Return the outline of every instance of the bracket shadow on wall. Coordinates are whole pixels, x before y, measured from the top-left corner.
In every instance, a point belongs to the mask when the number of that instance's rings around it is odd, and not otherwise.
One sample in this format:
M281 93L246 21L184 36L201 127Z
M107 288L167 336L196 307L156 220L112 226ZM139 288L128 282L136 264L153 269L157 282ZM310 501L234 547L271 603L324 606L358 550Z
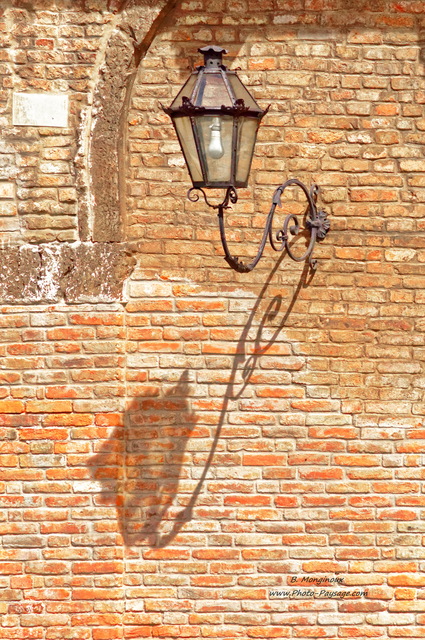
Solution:
M231 254L226 240L224 220L224 211L237 202L237 189L247 186L259 124L269 108L262 110L234 71L227 69L222 63L222 56L226 50L213 44L197 50L204 55L204 65L197 68L190 76L168 108L162 107L171 118L194 186L188 192L188 197L193 203L200 199L197 191L201 192L207 205L218 211L220 233L226 261L237 272L250 272L261 259L268 237L273 250L278 251L285 249L292 259L299 262L308 260L311 268L316 269L317 261L311 257L316 241L325 238L330 226L325 212L317 208L317 199L319 188L315 183L309 190L299 179L292 178L280 185L275 191L260 245L256 256L248 265ZM281 205L281 197L286 188L291 186L298 186L304 191L308 205L305 225L310 234L310 240L304 255L296 256L291 249L291 239L301 231L298 219L294 214L287 214L281 229L273 236L273 219L276 207ZM220 204L210 204L204 188L226 188L225 197Z

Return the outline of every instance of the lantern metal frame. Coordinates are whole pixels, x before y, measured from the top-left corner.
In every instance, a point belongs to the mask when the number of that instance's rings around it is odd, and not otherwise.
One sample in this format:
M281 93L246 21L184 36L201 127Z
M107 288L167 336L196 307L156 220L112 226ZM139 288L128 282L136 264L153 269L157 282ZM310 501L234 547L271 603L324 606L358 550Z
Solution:
M286 250L291 259L297 262L303 262L307 259L312 270L316 270L317 262L312 256L316 241L324 239L330 228L327 212L318 208L317 203L319 187L316 183L309 188L297 178L290 178L276 188L257 254L249 263L243 262L238 257L231 254L226 238L224 214L238 199L236 188L246 186L250 172L258 126L269 108L262 110L240 80L238 80L254 106L246 106L243 99L237 99L227 76L231 74L237 77L236 72L228 70L222 63L222 54L227 52L220 47L210 45L197 50L204 54L204 65L197 68L183 86L169 108L161 106L172 119L193 185L188 191L187 196L192 203L198 201L201 193L206 204L211 208L218 211L220 235L226 261L236 272L243 273L252 271L261 259L268 238L272 248L276 251ZM216 182L208 181L206 163L202 146L194 119L195 116L219 116L228 115L233 116L231 158L231 179L226 182ZM292 251L293 238L301 232L298 216L292 213L287 214L281 227L274 235L273 222L276 206L282 207L281 197L286 189L294 186L299 187L305 194L307 201L307 208L305 214L305 231L310 234L307 249L299 256ZM239 119L242 115L258 119L246 181L238 183L236 179L237 150ZM210 73L219 73L232 101L232 106L219 105L211 107L197 106L190 98L196 96L202 81ZM198 160L204 180L200 181L193 180L190 167L179 132L174 119L184 116L189 117ZM225 188L226 192L223 201L218 204L210 203L204 188ZM198 75L191 89L190 97L181 94L193 75ZM181 105L174 104L181 95Z
M237 126L237 118L241 116L249 116L257 118L259 123L270 107L260 114L252 110L245 106L243 99L236 100L233 107L222 106L218 109L208 108L195 106L185 95L182 99L182 104L178 110L163 107L164 112L173 117L184 116L190 116L196 149L204 180L202 181L197 181L192 178L189 163L182 145L181 146L182 151L194 188L220 188L227 189L229 186L229 182L216 182L208 181L207 172L203 151L198 131L194 123L194 117L201 115L210 116L229 115L235 118L232 129L232 162L231 171L232 185L235 188L243 188L247 186L247 182L237 182L236 176ZM251 163L247 174L250 174ZM222 75L226 78L226 74Z

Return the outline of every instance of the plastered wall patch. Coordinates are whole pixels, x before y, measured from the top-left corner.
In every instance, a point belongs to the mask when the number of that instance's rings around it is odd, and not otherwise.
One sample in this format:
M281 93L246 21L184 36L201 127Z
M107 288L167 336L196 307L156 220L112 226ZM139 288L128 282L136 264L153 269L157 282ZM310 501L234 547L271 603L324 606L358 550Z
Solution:
M68 126L68 96L61 94L44 93L40 94L36 93L15 93L13 97L13 125L18 126L33 126L62 127L64 128Z

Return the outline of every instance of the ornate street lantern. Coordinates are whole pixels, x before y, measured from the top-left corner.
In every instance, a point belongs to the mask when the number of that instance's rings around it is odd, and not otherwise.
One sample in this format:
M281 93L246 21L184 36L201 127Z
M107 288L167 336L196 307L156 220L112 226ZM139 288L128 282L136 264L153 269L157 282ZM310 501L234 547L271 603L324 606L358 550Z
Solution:
M168 109L163 109L170 115L180 142L194 187L199 188L205 187L210 188L247 187L248 180L257 133L260 122L265 113L250 94L234 71L228 70L222 63L223 48L213 45L198 49L204 56L204 65L192 73Z
M259 124L269 108L262 110L234 71L228 70L222 63L223 48L210 44L197 50L204 55L204 65L197 68L190 76L168 108L162 108L172 119L185 159L193 185L187 196L192 202L199 199L197 191L201 191L207 204L218 211L221 238L226 260L236 271L243 272L251 271L261 258L268 236L273 249L280 251L285 248L292 259L303 262L308 257L311 268L316 268L316 262L311 256L316 240L324 238L329 228L326 213L317 210L316 203L318 192L317 184L310 189L297 179L288 180L276 189L257 256L249 264L245 264L236 257L231 255L227 245L224 226L224 211L237 202L236 188L247 186ZM295 256L291 249L288 232L293 236L299 233L299 225L297 217L290 213L286 218L283 227L276 235L277 245L273 236L272 225L275 208L281 205L281 195L286 188L293 185L299 186L305 193L308 203L305 225L311 234L309 245L303 256ZM219 204L213 204L208 201L204 188L226 188L224 200ZM291 220L295 223L289 227Z

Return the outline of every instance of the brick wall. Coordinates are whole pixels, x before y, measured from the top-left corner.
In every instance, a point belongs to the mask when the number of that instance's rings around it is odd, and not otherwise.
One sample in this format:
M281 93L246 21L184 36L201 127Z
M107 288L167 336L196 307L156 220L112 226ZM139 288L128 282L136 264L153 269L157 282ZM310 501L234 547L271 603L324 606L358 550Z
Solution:
M422 46L425 12L422 2L380 0L188 1L175 6L42 0L8 3L2 14L0 185L0 225L7 245L35 244L40 253L58 245L98 250L89 233L103 213L90 160L87 123L103 116L91 111L91 103L108 102L103 78L112 76L117 33L129 36L129 15L136 30L136 57L129 68L130 85L117 93L124 105L117 116L125 166L120 165L122 250L135 251L136 264L122 294L99 294L101 276L88 261L84 282L97 282L88 298L66 296L59 285L51 299L42 292L36 305L23 280L19 302L0 305L0 586L0 639L85 640L156 637L163 638L422 638L425 618L423 457L424 369L424 121L425 87ZM204 204L187 202L188 177L171 125L158 102L169 103L193 66L202 62L195 50L210 41L228 48L228 60L262 106L273 104L260 130L249 187L226 218L233 252L244 258L255 255L274 188L290 175L321 186L320 198L332 221L332 230L314 252L320 263L316 272L268 249L254 273L236 275L223 260L216 218ZM70 129L51 130L11 126L11 90L67 92L71 102ZM304 211L301 195L294 192L281 213ZM352 593L348 598L319 596L321 590ZM308 577L323 581L319 587L302 581ZM295 593L312 588L317 597ZM76 279L85 271L83 254ZM62 282L67 267L53 276Z

